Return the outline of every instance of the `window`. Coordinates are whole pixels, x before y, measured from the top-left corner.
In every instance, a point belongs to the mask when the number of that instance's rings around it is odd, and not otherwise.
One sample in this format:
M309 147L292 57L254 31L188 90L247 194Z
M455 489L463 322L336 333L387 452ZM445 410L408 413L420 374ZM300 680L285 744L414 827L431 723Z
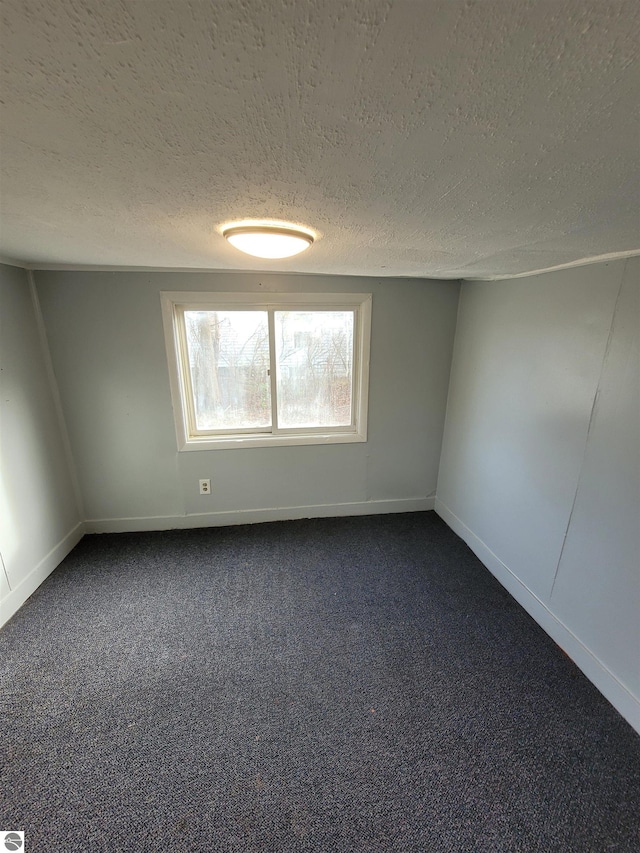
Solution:
M366 441L366 432L371 299L369 294L166 293L161 294L173 402L179 450L298 444L317 444Z

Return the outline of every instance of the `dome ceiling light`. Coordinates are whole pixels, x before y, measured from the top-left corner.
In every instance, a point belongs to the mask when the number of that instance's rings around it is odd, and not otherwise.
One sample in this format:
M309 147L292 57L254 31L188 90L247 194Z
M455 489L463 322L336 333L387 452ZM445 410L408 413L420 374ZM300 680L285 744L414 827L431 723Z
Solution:
M236 248L243 252L257 257L271 259L279 259L293 256L307 249L314 241L312 234L295 227L250 224L226 227L222 233L225 238Z

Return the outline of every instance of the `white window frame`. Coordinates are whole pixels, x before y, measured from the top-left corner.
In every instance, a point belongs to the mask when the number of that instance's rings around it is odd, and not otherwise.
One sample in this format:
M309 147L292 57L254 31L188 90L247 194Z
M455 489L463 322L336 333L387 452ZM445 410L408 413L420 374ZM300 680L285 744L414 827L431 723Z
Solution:
M191 451L254 447L306 445L363 442L367 441L367 426L371 314L372 294L352 293L274 293L160 292L170 382L177 441L179 451ZM352 425L343 427L280 429L276 427L275 369L271 371L272 425L268 431L205 432L196 430L190 386L190 378L183 315L185 310L223 310L268 311L271 363L275 364L273 350L274 346L273 311L283 310L328 311L352 310L354 314L354 346L352 404Z

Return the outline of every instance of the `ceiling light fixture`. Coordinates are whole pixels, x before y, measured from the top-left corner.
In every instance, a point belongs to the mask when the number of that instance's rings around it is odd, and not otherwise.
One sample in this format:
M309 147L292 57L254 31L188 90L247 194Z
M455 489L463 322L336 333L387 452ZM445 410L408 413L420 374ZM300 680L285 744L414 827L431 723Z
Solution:
M223 236L236 248L243 252L260 258L275 259L290 257L299 253L311 246L315 238L309 233L298 228L286 226L256 225L239 225L229 227L223 230Z

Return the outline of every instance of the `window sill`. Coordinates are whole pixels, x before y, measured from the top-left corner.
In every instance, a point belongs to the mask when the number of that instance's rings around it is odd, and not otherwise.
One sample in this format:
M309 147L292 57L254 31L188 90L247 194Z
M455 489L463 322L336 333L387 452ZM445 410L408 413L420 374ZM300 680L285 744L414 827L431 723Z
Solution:
M222 450L256 447L320 445L367 442L367 435L359 432L345 432L343 433L308 433L295 435L291 434L260 434L213 437L209 436L188 438L179 448L180 451L199 451Z

